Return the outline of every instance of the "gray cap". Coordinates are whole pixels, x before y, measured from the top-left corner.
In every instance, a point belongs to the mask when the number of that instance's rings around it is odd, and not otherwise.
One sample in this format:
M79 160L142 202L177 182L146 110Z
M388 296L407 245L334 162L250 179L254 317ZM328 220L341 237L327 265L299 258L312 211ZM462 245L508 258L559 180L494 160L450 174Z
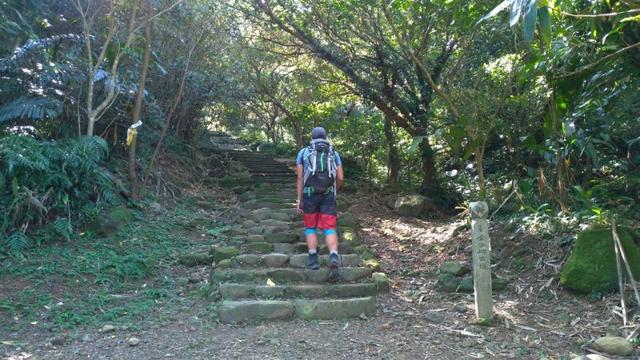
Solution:
M325 129L322 127L316 127L312 130L311 134L311 138L314 139L319 139L317 138L325 139L327 138L327 134Z

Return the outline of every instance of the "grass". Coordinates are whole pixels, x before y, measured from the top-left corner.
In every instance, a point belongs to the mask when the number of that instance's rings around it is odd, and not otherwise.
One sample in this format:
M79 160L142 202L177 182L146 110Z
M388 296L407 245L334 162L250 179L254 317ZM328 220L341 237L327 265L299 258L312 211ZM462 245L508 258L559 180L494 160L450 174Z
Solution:
M184 199L174 208L153 216L137 211L132 221L119 231L105 238L99 238L90 232L86 232L73 238L68 242L42 245L23 254L22 258L0 258L0 317L4 331L15 331L26 326L37 326L54 331L74 328L80 326L110 324L126 324L130 326L154 313L158 308L175 305L179 306L185 297L176 290L186 284L186 268L177 265L177 258L179 254L201 249L212 243L212 237L220 239L220 229L202 216L194 216L195 210L190 199ZM199 297L206 293L205 289L200 288L190 292L186 295Z

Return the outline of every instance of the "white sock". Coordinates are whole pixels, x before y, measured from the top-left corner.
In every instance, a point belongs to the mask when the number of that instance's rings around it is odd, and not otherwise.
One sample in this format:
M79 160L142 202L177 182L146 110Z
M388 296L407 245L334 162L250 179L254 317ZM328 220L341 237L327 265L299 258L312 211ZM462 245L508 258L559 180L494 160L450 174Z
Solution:
M310 255L316 254L317 253L317 249L309 249L308 252Z

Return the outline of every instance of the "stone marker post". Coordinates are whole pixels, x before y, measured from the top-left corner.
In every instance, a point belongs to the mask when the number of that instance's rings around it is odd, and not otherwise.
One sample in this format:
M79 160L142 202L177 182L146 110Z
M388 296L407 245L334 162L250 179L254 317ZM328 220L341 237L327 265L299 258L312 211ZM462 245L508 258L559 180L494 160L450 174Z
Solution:
M481 323L491 322L493 318L492 309L492 296L491 261L490 255L491 249L487 219L489 210L486 202L481 201L470 203L472 242L473 272L474 286L474 291L476 310L476 320Z

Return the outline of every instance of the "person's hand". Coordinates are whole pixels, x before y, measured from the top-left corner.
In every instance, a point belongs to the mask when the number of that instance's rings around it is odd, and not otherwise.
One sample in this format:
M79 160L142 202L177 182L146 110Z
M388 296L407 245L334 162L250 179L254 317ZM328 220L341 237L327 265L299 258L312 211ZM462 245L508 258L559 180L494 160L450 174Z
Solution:
M302 214L303 212L301 205L301 201L300 200L296 200L296 204L295 207L298 214Z

